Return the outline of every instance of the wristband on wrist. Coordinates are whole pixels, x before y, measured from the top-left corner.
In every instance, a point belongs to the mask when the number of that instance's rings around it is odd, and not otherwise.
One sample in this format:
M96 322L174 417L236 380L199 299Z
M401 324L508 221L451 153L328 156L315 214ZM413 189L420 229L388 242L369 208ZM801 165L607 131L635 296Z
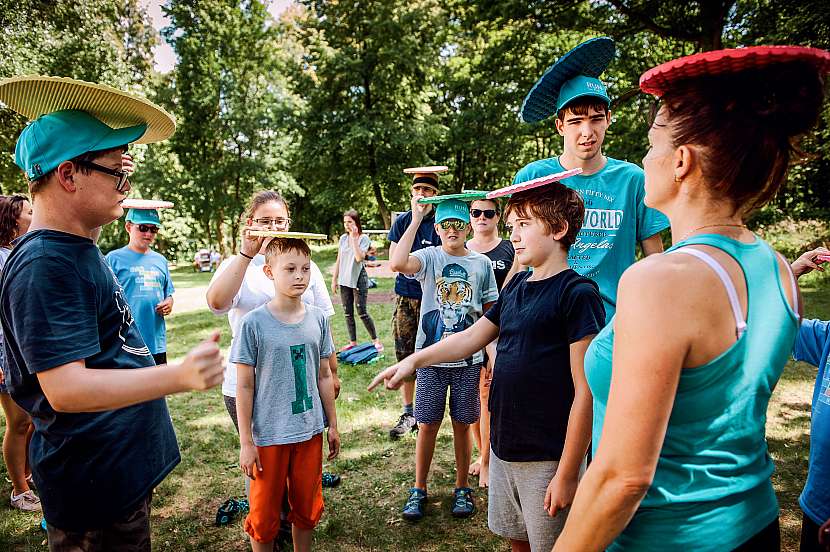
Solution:
M255 258L253 257L248 255L241 251L239 251L239 254L244 257L250 260L252 260Z

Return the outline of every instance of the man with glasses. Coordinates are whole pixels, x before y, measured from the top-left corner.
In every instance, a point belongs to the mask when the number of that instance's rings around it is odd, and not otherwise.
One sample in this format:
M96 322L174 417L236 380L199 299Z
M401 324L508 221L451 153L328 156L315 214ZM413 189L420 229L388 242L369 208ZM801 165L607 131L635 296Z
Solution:
M157 364L166 364L166 327L164 318L172 312L174 288L167 260L164 256L151 249L161 225L157 209L143 209L134 207L127 212L125 227L129 236L129 244L111 252L105 257L122 287L140 333Z
M176 127L171 116L147 100L91 83L55 77L20 77L0 81L0 102L34 120L22 131L15 148L15 162L26 174L34 208L29 232L17 242L5 266L0 291L0 319L6 340L8 387L13 400L31 415L35 428L30 445L32 474L40 496L46 521L49 546L51 551L81 550L85 552L111 550L150 551L150 501L153 490L181 460L165 395L209 388L221 383L223 369L217 333L191 350L181 362L157 366L133 319L122 289L93 240L101 227L123 216L122 202L130 188L122 156L131 142L153 143L168 138ZM73 108L50 113L41 106L70 103Z
M393 317L393 330L396 357L399 362L413 353L415 349L422 294L420 282L398 273L395 284L396 302ZM403 411L394 427L389 432L389 436L393 440L418 429L414 414L415 379L413 376L402 384L401 391L403 402ZM405 174L412 174L413 180L411 188L411 197L433 197L439 192L438 183L439 173L447 170L446 166L407 168ZM427 205L409 253L428 247L440 245L441 241L434 227L435 219L432 205ZM389 247L389 255L391 259L397 245L412 220L412 211L408 211L396 219L388 233Z

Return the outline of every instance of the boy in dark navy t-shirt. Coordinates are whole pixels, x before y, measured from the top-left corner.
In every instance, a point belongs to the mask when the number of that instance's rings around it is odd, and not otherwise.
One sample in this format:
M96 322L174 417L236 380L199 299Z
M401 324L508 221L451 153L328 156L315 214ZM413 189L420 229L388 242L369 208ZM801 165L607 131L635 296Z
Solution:
M124 212L120 204L130 189L128 177L132 162L123 154L127 144L147 136L144 141L158 141L172 134L173 125L158 127L168 114L152 105L111 89L92 98L85 96L89 84L63 79L61 85L75 91L68 95L91 112L73 109L44 114L25 128L17 142L15 161L28 175L34 208L30 231L16 244L4 268L0 294L0 319L5 337L9 392L14 400L31 415L35 428L30 445L32 474L40 495L51 550L150 550L150 492L181 460L164 396L171 393L213 387L222 381L223 364L217 343L218 333L189 352L182 363L157 366L138 330L123 291L94 241L101 226L118 218ZM114 130L96 117L105 105L119 104L129 119L145 121L151 111L156 121ZM56 93L46 81L42 93ZM8 90L0 84L0 101Z
M583 221L584 205L578 193L557 182L543 187L512 195L505 211L507 224L512 227L511 240L520 264L533 267L533 271L518 274L506 284L496 304L473 326L415 354L376 375L369 389L386 380L387 387L394 388L416 368L465 358L494 339L499 338L489 402L491 417L491 444L488 524L492 531L511 540L514 547L528 547L534 550L550 550L565 522L568 506L572 502L590 441L592 400L583 369L584 354L591 340L604 324L604 307L596 284L567 267L567 254Z

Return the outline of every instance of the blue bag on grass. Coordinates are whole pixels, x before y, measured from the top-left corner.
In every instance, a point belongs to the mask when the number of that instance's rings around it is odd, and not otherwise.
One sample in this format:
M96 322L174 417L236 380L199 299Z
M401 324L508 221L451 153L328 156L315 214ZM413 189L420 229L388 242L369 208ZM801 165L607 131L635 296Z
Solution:
M338 353L338 359L340 362L353 365L365 363L369 362L378 356L378 352L373 343L368 342L357 345L346 351Z

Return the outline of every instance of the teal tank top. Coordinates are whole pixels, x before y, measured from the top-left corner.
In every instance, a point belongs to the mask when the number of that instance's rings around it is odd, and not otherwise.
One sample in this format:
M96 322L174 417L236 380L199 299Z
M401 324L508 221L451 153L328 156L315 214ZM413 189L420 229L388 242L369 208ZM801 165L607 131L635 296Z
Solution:
M778 504L770 479L773 469L765 438L766 411L771 394L790 355L798 329L799 317L788 304L774 251L759 237L749 245L716 234L695 236L672 247L665 254L687 245L700 244L718 248L733 257L741 266L747 283L748 309L745 331L731 347L705 365L682 370L675 399L652 485L632 520L608 550L654 550L657 545L662 550L728 551L737 547L775 520L778 515ZM593 340L585 356L586 377L593 395L593 449L594 455L601 436L611 379L614 332L612 320Z

